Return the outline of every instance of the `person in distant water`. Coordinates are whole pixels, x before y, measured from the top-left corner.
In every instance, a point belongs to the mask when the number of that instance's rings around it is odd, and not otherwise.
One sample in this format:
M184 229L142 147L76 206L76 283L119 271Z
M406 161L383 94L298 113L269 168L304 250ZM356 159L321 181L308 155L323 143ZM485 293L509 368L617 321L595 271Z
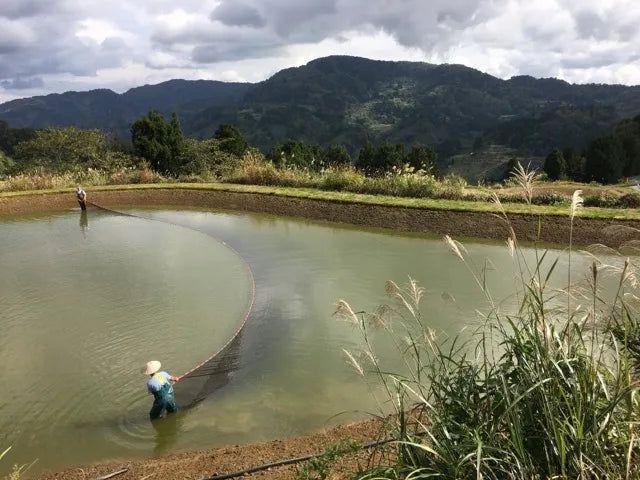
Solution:
M173 393L173 388L172 384L178 381L179 377L172 376L165 371L160 371L161 365L160 361L149 361L146 366L143 372L151 377L147 383L147 388L149 393L153 394L154 398L153 405L149 413L151 421L161 417L164 410L169 414L177 411Z
M76 197L80 207L83 211L86 210L86 203L87 195L85 191L79 186L77 186L76 191Z

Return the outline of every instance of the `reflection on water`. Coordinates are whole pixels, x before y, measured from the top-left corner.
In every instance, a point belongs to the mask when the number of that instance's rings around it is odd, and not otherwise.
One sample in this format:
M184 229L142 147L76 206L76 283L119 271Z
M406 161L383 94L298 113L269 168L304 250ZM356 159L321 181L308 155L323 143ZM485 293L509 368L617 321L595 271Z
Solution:
M441 239L260 215L204 211L137 209L129 212L187 226L228 243L246 259L253 269L256 285L254 308L241 335L216 359L175 385L179 413L153 424L146 419L152 398L144 393L144 378L137 371L149 358L159 358L171 373L183 371L206 356L195 345L215 352L206 328L218 328L226 339L232 334L230 318L239 318L246 304L247 286L242 266L215 247L211 237L156 222L106 215L93 210L79 224L86 238L79 237L72 213L0 223L0 263L8 266L0 280L0 295L6 307L0 320L0 364L20 367L0 370L7 391L0 398L0 444L12 444L21 457L9 461L26 462L38 456L40 469L120 457L148 456L173 450L258 441L299 434L379 412L366 384L345 363L341 351L357 347L358 333L332 318L335 302L343 297L357 310L372 311L384 298L384 281L390 278L401 284L411 275L425 290L422 305L423 320L441 336L452 336L479 320L476 311L487 308L486 299L464 265L448 252ZM487 265L486 280L503 309L514 305L514 285L519 274L502 242L465 244L476 265ZM40 394L46 395L48 405L65 413L54 419L33 406ZM567 258L556 250L549 255L549 263L559 256L557 271L566 271ZM577 276L589 264L575 255L572 261ZM104 371L116 371L113 381L103 382ZM23 378L37 372L39 381L25 384ZM59 391L68 389L72 397L66 400ZM79 296L75 284L87 285ZM567 278L552 278L559 286ZM380 349L390 348L380 340Z
M151 422L152 426L155 431L155 443L153 451L155 456L159 456L169 451L171 447L175 444L178 437L180 417L184 414L179 411L173 414L167 415L163 418Z
M85 235L86 237L86 231L87 231L89 227L87 210L82 210L80 211L79 224L80 228L84 236Z

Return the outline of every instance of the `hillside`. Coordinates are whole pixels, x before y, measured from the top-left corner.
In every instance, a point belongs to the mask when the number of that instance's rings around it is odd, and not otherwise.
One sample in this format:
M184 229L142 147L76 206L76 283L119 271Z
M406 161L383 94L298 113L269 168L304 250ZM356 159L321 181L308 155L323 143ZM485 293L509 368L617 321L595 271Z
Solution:
M315 60L304 66L282 70L263 82L252 84L177 80L134 88L122 94L106 90L76 92L17 100L0 104L0 120L7 120L12 127L34 127L74 125L84 128L102 128L127 138L132 121L154 107L166 115L176 110L187 135L203 138L211 136L220 122L237 124L251 143L265 150L277 141L289 138L325 145L343 143L353 152L368 142L391 141L409 144L418 141L436 146L440 160L456 154L480 151L491 145L503 145L525 155L541 156L556 146L584 147L591 139L612 129L620 119L640 113L640 86L598 85L573 85L557 79L540 79L524 76L503 80L461 65L435 65L417 62L375 61L357 57L333 56Z
M105 89L40 96L16 100L0 104L0 120L5 120L13 127L23 127L38 128L50 126L63 126L74 125L80 128L99 128L127 139L130 135L129 129L135 119L147 113L150 109L155 108L165 115L169 115L175 110L182 119L199 113L204 107L225 107L236 104L252 85L245 83L230 83L200 80L196 81L172 80L155 85L149 85L133 88L122 94Z

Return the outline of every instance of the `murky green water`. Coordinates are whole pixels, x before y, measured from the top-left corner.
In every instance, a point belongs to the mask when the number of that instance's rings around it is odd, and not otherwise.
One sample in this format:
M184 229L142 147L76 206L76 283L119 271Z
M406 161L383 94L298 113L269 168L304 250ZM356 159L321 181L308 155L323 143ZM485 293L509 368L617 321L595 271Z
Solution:
M371 310L384 299L384 281L390 278L401 284L411 274L425 289L422 311L429 325L441 335L453 335L477 320L476 310L484 305L483 296L465 266L449 252L440 239L248 214L184 210L127 210L128 212L181 224L190 228L90 210L85 220L78 211L0 219L0 385L0 448L14 445L8 460L0 461L0 475L12 464L38 460L33 471L89 463L107 459L141 457L183 449L258 441L304 433L379 411L366 385L347 364L341 351L358 345L358 332L332 318L335 301L346 298L356 310ZM213 236L234 247L252 267L256 284L255 304L247 325L233 347L234 362L205 400L152 427L146 416L151 403L140 368L148 359L159 358L170 373L180 374L221 346L240 323L249 299L250 282L242 260ZM504 244L466 244L477 265L489 265L487 280L501 299L510 295L517 274ZM574 257L575 272L583 271L586 263Z

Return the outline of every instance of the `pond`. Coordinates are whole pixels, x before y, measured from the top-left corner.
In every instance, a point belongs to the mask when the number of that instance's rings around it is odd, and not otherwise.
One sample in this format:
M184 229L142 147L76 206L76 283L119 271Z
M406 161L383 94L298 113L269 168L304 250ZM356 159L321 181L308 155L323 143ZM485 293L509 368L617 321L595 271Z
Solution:
M380 412L367 384L347 364L342 350L357 347L360 334L332 316L337 300L344 298L357 310L371 311L385 300L384 283L388 279L404 284L411 275L426 289L421 308L426 321L440 336L452 336L478 321L476 310L486 307L483 295L464 264L449 253L441 238L244 213L187 209L120 209L139 218L90 208L85 217L77 210L0 219L0 355L2 394L0 398L0 451L11 445L11 453L0 464L0 476L13 465L37 461L32 472L119 458L147 457L172 451L260 441L306 433ZM219 370L215 382L204 385L206 394L171 418L152 424L147 417L152 398L145 392L146 377L139 372L146 361L157 358L172 375L182 374L227 343L241 323L253 296L248 264L255 280L255 297L247 323L231 346L230 360ZM517 270L504 243L465 243L477 266L487 265L487 283L509 305ZM585 271L588 260L573 258L576 272ZM561 255L558 270L566 271L567 255ZM178 382L175 394L186 396Z

